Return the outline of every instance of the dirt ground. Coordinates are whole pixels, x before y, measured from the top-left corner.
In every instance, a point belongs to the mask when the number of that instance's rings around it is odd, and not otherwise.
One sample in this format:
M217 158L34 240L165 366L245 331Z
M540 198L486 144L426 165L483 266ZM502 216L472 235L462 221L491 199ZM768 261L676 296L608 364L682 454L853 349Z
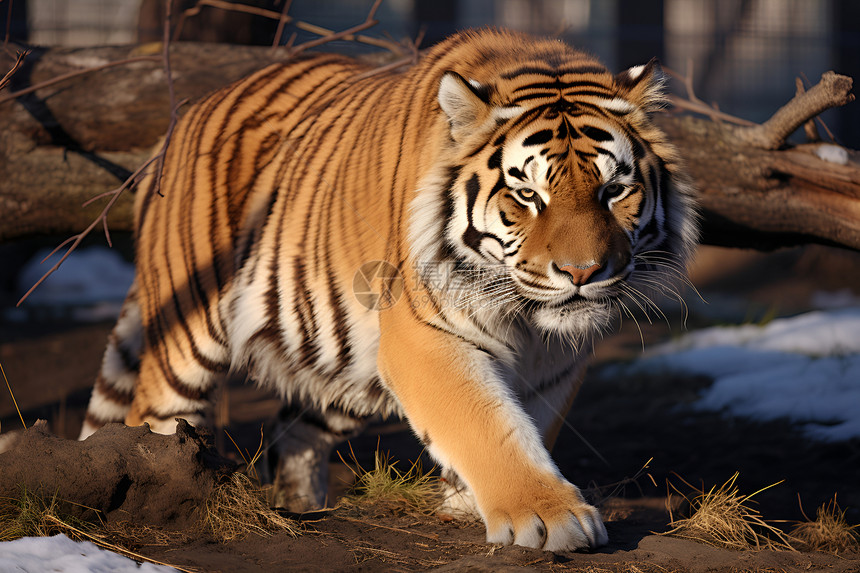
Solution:
M568 418L553 454L563 474L600 501L610 538L609 546L592 553L554 554L517 547L494 547L484 543L482 525L422 516L385 506L334 509L306 516L299 522L304 533L295 539L285 534L220 543L192 528L165 540L154 533L133 549L163 562L198 571L400 571L423 570L458 571L761 571L860 571L860 554L831 555L823 553L726 550L691 541L657 535L668 530L667 494L669 481L682 491L722 484L737 472L741 494L785 480L755 497L762 516L787 528L836 496L850 523L860 523L860 440L827 445L807 441L786 421L760 423L685 409L710 380L645 377L613 379L602 374L606 364L635 357L642 345L638 330L628 320L619 334L600 347L589 377ZM709 249L701 253L692 276L709 305L692 304L688 327L720 322L733 323L807 310L815 291L860 293L860 255L811 246L767 255ZM66 437L76 436L110 323L82 325L54 318L20 323L0 322L0 359L28 426L38 418L47 419L53 432ZM228 388L224 411L228 429L242 450L256 451L262 421L279 407L276 397L245 385ZM371 468L377 447L405 465L422 454L403 421L392 420L376 424L350 444L360 464ZM330 494L332 501L348 487L352 473L336 456L332 457ZM0 394L0 420L4 434L21 426L5 387ZM643 325L646 345L680 334L680 326ZM216 441L222 453L238 460L237 449L220 435Z

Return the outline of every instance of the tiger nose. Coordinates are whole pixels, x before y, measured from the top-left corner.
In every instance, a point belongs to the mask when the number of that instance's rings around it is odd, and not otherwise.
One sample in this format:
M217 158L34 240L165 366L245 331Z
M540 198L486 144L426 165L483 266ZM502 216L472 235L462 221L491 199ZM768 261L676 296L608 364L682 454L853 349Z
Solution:
M603 268L599 263L589 264L579 265L570 264L560 267L560 271L567 273L571 278L574 285L579 286L585 285L596 272Z

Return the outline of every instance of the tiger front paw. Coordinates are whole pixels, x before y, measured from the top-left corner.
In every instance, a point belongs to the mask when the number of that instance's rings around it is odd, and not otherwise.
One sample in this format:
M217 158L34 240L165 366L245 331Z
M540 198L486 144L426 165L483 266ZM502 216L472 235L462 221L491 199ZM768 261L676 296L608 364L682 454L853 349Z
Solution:
M487 530L488 543L512 544L552 551L570 551L600 547L608 542L607 532L597 509L585 502L578 488L570 483L561 480L553 486L547 487L542 484L525 496L510 495L506 496L509 503L496 503L492 509L483 514Z

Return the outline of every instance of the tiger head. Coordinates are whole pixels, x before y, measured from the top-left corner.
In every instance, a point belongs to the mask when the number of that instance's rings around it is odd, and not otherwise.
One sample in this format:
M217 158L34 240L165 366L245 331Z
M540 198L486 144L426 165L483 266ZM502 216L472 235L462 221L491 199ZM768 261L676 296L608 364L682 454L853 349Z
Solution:
M651 302L638 300L646 290L659 290L667 284L666 276L682 273L697 235L692 192L677 164L676 153L649 118L663 103L659 68L655 62L613 76L595 61L579 59L575 65L516 64L471 78L452 71L441 76L437 100L448 125L450 155L423 192L436 199L418 199L413 207L413 253L425 260L452 261L462 270L459 281L447 282L472 291L467 300L503 311L515 308L528 315L541 330L566 334L580 334L605 325L625 297L636 299L636 305L648 306ZM436 249L427 248L431 233L445 237Z

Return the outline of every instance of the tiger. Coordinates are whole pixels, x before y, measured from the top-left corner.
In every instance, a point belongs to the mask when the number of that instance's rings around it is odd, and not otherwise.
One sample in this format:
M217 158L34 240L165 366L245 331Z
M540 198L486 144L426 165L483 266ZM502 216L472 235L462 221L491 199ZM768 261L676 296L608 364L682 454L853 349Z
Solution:
M269 462L279 507L303 512L326 504L327 461L335 446L359 432L373 417L402 416L439 467L447 489L444 507L481 518L488 542L563 551L595 548L609 541L600 513L561 473L549 453L580 386L597 337L611 329L630 300L664 289L682 274L697 240L696 193L676 151L652 120L665 103L663 77L656 59L613 76L597 59L560 41L499 29L462 30L434 46L408 69L380 69L340 54L305 54L264 68L190 106L171 135L160 169L152 169L137 189L135 201L136 275L108 344L87 410L81 440L109 422L149 426L154 432L174 433L178 418L199 426L210 423L216 394L225 377L239 375L279 394L285 403L272 427Z

